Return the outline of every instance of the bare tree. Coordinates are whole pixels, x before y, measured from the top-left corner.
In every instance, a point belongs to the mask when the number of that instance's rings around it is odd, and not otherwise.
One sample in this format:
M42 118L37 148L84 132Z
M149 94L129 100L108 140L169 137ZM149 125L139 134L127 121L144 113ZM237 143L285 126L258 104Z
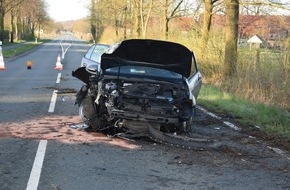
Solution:
M283 14L283 11L289 11L289 0L287 4L287 1L275 0L240 0L241 13L243 14L250 15L260 15L277 14Z
M239 0L225 0L226 12L226 28L225 26L226 33L225 44L226 42L225 51L224 72L224 76L225 78L229 78L235 75L236 74L237 54L237 50L238 30L239 10Z
M163 7L163 11L164 29L164 38L167 39L168 39L169 33L169 22L173 19L179 17L185 16L190 14L189 11L191 7L190 1L184 0L161 0L161 7Z
M205 52L206 51L208 38L211 26L212 15L213 15L214 4L220 0L203 0L204 4L203 22L202 36L201 41L201 52Z
M26 0L0 0L0 30L1 34L0 39L2 41L4 41L4 26L5 14L11 10L13 8L19 5Z
M153 5L153 0L135 0L134 2L135 8L134 6L135 12L134 10L135 18L135 27L137 34L138 37L141 37L141 35L144 39L146 36L147 30L147 26L150 18Z
M138 37L142 36L141 35L141 33L143 38L145 38L146 37L147 27L151 13L153 4L153 0L146 0L148 1L141 0L137 0L135 4L137 7L137 12L134 13L137 14L137 22L138 27L137 29Z
M44 0L26 0L23 2L23 6L21 6L20 16L19 16L22 21L23 33L25 33L30 39L34 39L36 36L35 32L36 30L40 31L42 25L49 20L49 18L47 10L47 6Z
M96 6L96 2L97 4L96 0L91 0L90 13L90 29L94 43L96 40L96 31L97 25Z

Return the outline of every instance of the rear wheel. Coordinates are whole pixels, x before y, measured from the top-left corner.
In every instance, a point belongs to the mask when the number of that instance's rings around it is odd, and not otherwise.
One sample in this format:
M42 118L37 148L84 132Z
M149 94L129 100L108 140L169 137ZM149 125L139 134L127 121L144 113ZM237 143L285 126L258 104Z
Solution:
M192 110L192 115L188 120L183 123L184 129L185 132L188 133L192 132L193 117L194 118L196 114L196 107L194 106Z

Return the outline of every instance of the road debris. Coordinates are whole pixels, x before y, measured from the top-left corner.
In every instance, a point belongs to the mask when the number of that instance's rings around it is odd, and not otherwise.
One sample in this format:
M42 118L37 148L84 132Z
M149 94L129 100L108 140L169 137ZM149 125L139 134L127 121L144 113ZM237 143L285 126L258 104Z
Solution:
M69 126L71 127L69 128L76 129L85 129L89 127L88 125L84 124L74 124Z

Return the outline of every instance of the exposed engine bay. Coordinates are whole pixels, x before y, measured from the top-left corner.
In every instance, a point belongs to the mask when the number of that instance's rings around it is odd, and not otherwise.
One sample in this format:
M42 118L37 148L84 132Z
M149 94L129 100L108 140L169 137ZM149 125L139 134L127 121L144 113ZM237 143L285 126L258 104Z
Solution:
M183 131L182 123L188 120L192 117L192 110L193 104L191 99L189 99L189 91L186 85L179 83L176 84L168 81L144 80L144 79L121 77L115 78L103 76L91 75L88 80L89 81L88 85L83 86L77 96L77 102L80 107L80 114L83 121L97 131L102 130L109 130L109 133L115 133L124 132L132 134L132 130L136 132L136 122L147 122L158 123L164 131L179 132ZM87 73L83 67L74 72L74 76L82 76ZM142 135L139 131L137 136ZM133 121L134 126L130 125Z
M114 118L123 119L130 119L134 120L161 123L176 124L186 120L191 117L191 113L192 102L188 98L188 89L184 89L184 85L181 89L178 85L170 83L163 83L141 82L137 82L131 83L127 81L112 81L108 82L104 82L101 94L106 97L105 100L105 104L108 111L110 117Z

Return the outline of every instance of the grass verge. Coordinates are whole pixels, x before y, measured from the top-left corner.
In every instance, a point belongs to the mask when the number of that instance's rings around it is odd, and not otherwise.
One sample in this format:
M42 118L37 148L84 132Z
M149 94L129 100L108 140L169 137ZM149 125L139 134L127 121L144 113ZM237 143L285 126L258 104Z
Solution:
M252 102L248 100L223 92L215 86L206 84L201 88L200 94L198 98L198 102L203 105L209 109L213 110L218 113L224 113L235 116L239 122L244 125L253 126L259 126L262 131L269 135L287 138L290 141L290 113L286 110L281 109L274 106L267 106L263 104L259 103Z
M4 45L7 47L11 46L16 45L15 48L8 48L4 50L3 50L2 54L3 53L4 58L11 58L21 54L30 50L39 45L43 43L45 41L40 41L37 43L33 43L35 42L29 43L18 43L8 44Z

